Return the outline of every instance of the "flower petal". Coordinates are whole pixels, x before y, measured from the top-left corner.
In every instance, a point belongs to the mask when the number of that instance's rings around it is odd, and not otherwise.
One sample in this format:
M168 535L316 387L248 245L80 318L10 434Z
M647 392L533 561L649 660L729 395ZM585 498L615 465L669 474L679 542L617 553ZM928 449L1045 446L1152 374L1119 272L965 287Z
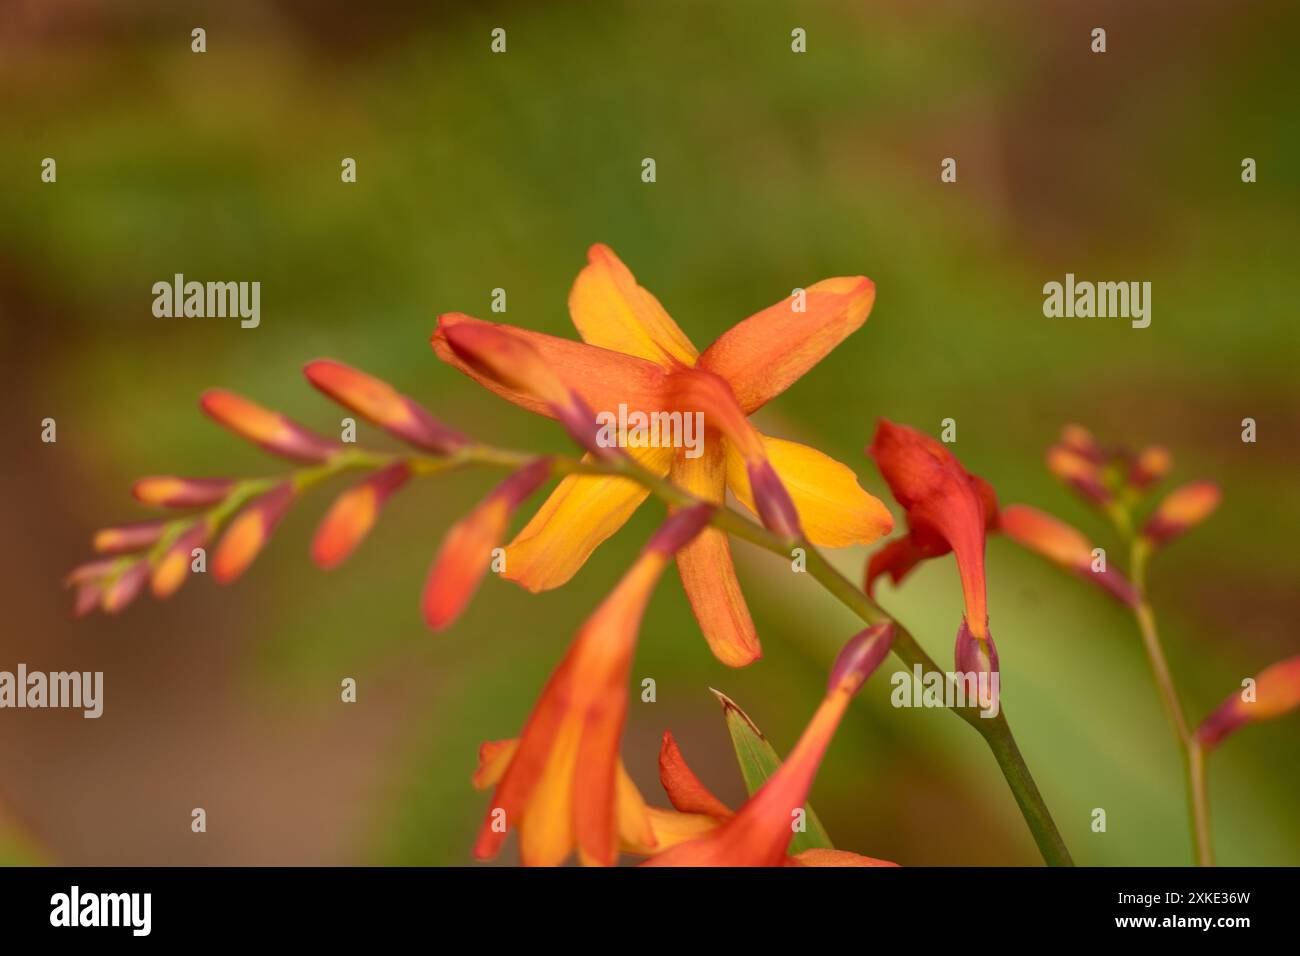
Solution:
M805 533L812 543L828 547L841 547L874 541L892 530L893 518L884 504L861 488L854 473L849 467L811 447L795 442L763 435L762 440L767 457L790 495ZM727 443L727 483L734 494L749 509L756 512L747 470L743 458L731 443Z
M650 493L645 487L630 479L599 475L569 475L563 479L537 512L507 547L504 576L535 592L548 590L564 584L583 566L595 549L623 525ZM667 473L674 450L666 448L629 449L629 455L660 477Z
M569 296L570 314L581 337L588 344L642 358L665 367L694 364L698 356L697 350L655 297L637 283L635 277L607 245L595 244L588 251L588 265L578 274Z
M689 545L677 552L677 565L684 589L703 634L715 656L724 664L734 667L745 666L761 656L761 649L752 620L737 579L726 534L714 528L706 528ZM691 459L679 454L673 461L670 477L674 483L705 501L723 503L725 491L725 463L721 450L715 447L697 459Z
M713 794L698 778L687 764L671 732L666 730L663 736L659 758L659 771L660 781L672 805L683 813L702 814L719 819L727 819L733 815L732 811Z
M553 419L557 415L545 401L517 387L502 383L478 370L455 353L447 338L447 330L456 326L470 324L501 329L521 338L535 349L566 385L580 396L595 411L614 411L622 401L632 408L648 412L661 409L666 372L659 366L641 358L512 326L485 322L456 312L440 315L430 343L438 357L495 393L519 406Z
M813 848L788 858L786 866L819 867L898 867L900 864L868 857L848 851L835 849Z
M786 389L865 322L876 295L872 281L860 276L831 278L814 284L805 290L806 311L795 312L796 298L790 297L747 318L720 336L700 357L699 366L726 378L745 412L750 413Z

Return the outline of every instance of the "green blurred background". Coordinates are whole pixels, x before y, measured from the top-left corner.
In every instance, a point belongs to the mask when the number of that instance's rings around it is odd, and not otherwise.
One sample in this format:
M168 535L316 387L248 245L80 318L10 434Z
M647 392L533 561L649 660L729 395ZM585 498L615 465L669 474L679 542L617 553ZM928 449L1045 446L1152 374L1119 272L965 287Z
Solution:
M427 339L441 310L488 315L491 289L508 290L508 322L571 336L565 296L591 242L609 242L701 348L739 319L826 275L869 274L879 292L869 323L757 418L764 431L812 443L853 466L875 494L886 490L861 452L879 415L937 433L943 417L958 421L957 454L1002 497L1048 508L1107 544L1101 524L1044 472L1042 452L1068 420L1116 442L1166 444L1175 455L1174 482L1202 476L1222 483L1225 503L1212 520L1160 557L1151 579L1156 610L1189 713L1198 720L1263 665L1297 652L1297 332L1294 287L1300 141L1294 58L1300 9L1290 3L477 3L473 4L43 2L0 5L0 306L5 389L0 668L105 670L106 714L96 722L68 712L0 711L0 858L95 864L293 863L464 864L487 800L469 786L479 741L514 735L579 622L617 578L661 513L648 506L562 590L538 596L490 579L458 627L434 637L420 623L417 594L442 533L498 476L467 473L407 488L350 563L326 575L305 554L328 490L296 508L251 572L228 590L198 579L165 605L143 599L121 617L69 622L60 575L86 555L93 528L145 516L126 493L140 474L267 474L279 467L201 417L200 390L224 384L330 432L340 416L300 379L303 361L329 354L387 379L460 428L519 448L564 449L556 428L500 402L433 358ZM1179 760L1131 620L1099 593L996 538L989 546L990 605L1009 720L1076 860L1088 864L1183 864L1191 859ZM736 556L766 657L737 673L709 656L673 574L660 586L646 622L633 676L657 679L658 703L632 703L623 755L648 796L662 803L654 768L659 734L670 726L702 778L731 802L743 792L711 685L738 700L784 754L818 702L829 661L856 621L787 565L740 543ZM908 864L1036 864L1039 859L984 744L950 713L890 708L888 667L868 685L827 756L812 802L838 846ZM1215 838L1222 864L1300 864L1296 717L1245 730L1210 759ZM190 278L262 281L262 327L245 331L228 319L154 319L150 286L179 272ZM1152 281L1152 324L1043 318L1041 285L1069 271L1088 279ZM961 605L954 565L945 559L879 596L946 663ZM851 548L834 559L856 579L867 551ZM1109 53L1089 53L1091 27L1107 27ZM358 679L359 703L339 703L339 681ZM939 162L957 157L959 182L940 184ZM58 444L39 443L43 417L58 420ZM190 808L207 809L208 833L190 833ZM489 32L507 29L508 54L489 53ZM1239 441L1244 416L1259 421L1258 444ZM358 183L340 183L341 158L357 159ZM1258 184L1239 181L1244 156L1258 160ZM189 52L194 26L206 28L208 53ZM57 184L39 181L45 156L57 158ZM790 52L792 28L807 30L808 53ZM656 158L658 182L641 183L642 158ZM1108 811L1107 833L1090 832L1094 807ZM388 446L364 424L361 441Z

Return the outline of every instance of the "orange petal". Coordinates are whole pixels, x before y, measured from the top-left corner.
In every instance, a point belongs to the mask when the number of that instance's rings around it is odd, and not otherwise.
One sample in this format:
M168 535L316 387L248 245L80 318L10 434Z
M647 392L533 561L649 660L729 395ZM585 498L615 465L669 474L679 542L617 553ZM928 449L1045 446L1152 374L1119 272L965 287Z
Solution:
M599 475L570 475L565 477L507 548L504 576L535 592L552 589L566 583L585 563L597 547L617 531L650 494L643 485L626 478ZM628 454L659 477L667 473L674 452L671 448L629 448Z
M467 362L452 349L447 337L448 330L460 326L484 326L504 330L529 344L562 381L596 411L616 411L621 401L631 407L647 412L662 409L666 373L659 365L637 357L512 326L489 323L456 312L440 316L430 343L439 358L502 397L528 410L553 418L557 415L546 401L527 390L498 380Z
M1219 487L1212 481L1196 481L1179 486L1162 500L1143 528L1142 535L1154 545L1166 544L1206 519L1217 509L1222 497Z
M257 498L243 509L231 524L219 542L213 561L213 575L220 584L228 583L239 577L256 558L292 503L294 496L292 483L284 482Z
M371 475L339 496L334 502L319 526L312 542L311 552L314 562L323 569L333 568L346 559L371 530L380 510L389 497L407 481L410 475L410 467L404 462L395 462Z
M874 283L862 276L826 279L805 289L806 312L795 312L796 297L788 298L740 322L717 339L701 356L698 365L727 379L746 414L752 412L791 385L865 322L875 298Z
M657 807L647 807L646 813L654 839L652 844L646 845L625 841L621 848L626 852L644 856L664 851L679 844L700 838L714 831L721 825L718 819L708 815L688 813Z
M274 454L294 460L309 462L323 461L339 450L340 446L310 431L281 414L269 411L260 405L234 393L221 389L210 389L201 396L200 403L202 410L215 420L236 434Z
M737 579L726 534L714 528L707 528L700 533L692 543L677 553L677 565L684 589L705 638L715 656L724 664L734 667L745 666L761 656L759 640ZM725 465L721 451L716 448L694 460L679 454L673 461L670 477L674 483L705 501L722 503L724 499Z
M132 487L132 494L139 501L147 505L175 508L205 507L222 501L236 484L233 480L221 478L183 478L168 476L154 476L138 480Z
M663 737L659 759L659 773L661 783L672 805L683 813L702 814L720 819L727 819L733 815L731 810L709 791L688 766L671 732L666 730Z
M496 785L506 771L518 747L518 739L509 739L498 741L486 741L480 747L478 768L473 777L473 784L476 789L483 789Z
M304 373L310 382L326 395L405 441L438 454L448 454L465 445L467 440L464 436L438 421L414 400L400 393L389 384L342 363L328 359L317 359L304 366Z
M870 556L865 576L864 589L869 595L874 595L874 586L879 577L887 573L895 587L922 561L945 555L952 550L941 539L934 542L919 541L915 535L909 535L889 542Z
M893 530L893 518L884 504L861 488L853 471L845 465L809 446L764 435L762 441L767 457L790 495L805 533L812 543L828 547L841 547L874 541ZM727 483L738 499L752 511L756 509L744 460L732 444L727 443Z
M652 293L638 285L634 276L608 246L597 244L588 249L588 265L578 274L569 296L570 314L581 337L588 344L649 360L661 366L694 365L699 353Z
M441 630L450 625L462 612L487 572L494 549L500 546L506 532L510 517L516 508L551 476L551 461L542 457L523 467L502 482L468 515L449 530L427 578L422 598L423 613L427 624L434 630Z
M1201 724L1196 737L1206 749L1214 747L1226 737L1247 723L1279 717L1300 705L1300 654L1271 665L1260 672L1255 681L1254 700L1243 700L1243 691L1234 693Z
M787 865L809 867L896 867L900 864L868 857L847 851L827 848L808 849L787 859Z

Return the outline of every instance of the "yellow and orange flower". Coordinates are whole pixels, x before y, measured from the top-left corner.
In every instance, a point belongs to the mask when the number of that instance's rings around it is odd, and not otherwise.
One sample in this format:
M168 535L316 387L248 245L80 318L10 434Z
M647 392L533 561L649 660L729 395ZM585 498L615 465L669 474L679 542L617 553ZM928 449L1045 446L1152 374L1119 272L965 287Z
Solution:
M584 865L611 865L622 843L653 847L657 842L641 797L619 766L619 746L627 709L627 684L641 619L653 588L674 554L700 531L709 519L711 507L701 505L669 516L619 583L583 625L562 662L553 673L516 744L502 743L486 751L477 781L500 780L474 850L480 860L496 856L511 828L519 833L520 855L525 865L559 865L576 848Z
M797 814L802 810L824 754L853 696L888 654L893 634L891 623L865 629L846 644L832 670L827 694L786 761L735 814L711 794L687 767L670 735L666 735L661 757L661 779L673 805L697 826L699 816L714 821L713 827L699 837L682 841L654 853L643 866L891 866L895 864L837 850L810 850L793 857L787 856Z
M723 503L727 489L778 531L799 525L813 543L834 547L873 541L893 527L885 506L861 489L851 469L808 446L755 433L745 417L785 390L866 320L874 300L874 285L863 276L825 279L737 324L701 354L663 308L607 246L594 245L570 293L570 313L583 342L485 322L457 313L441 315L431 343L439 357L501 396L536 413L563 420L554 400L508 375L468 360L452 345L459 328L493 328L529 344L565 386L591 410L614 412L621 404L646 414L685 407L705 412L709 427L700 457L688 458L684 449L630 447L625 450L643 466L708 501ZM554 588L568 581L602 542L618 530L649 494L639 483L613 476L567 476L507 549L507 576L534 592ZM715 655L727 665L743 666L761 655L758 639L738 583L726 535L710 527L678 554L677 565L692 608ZM776 477L770 480L762 463L767 462ZM792 507L781 504L787 491Z

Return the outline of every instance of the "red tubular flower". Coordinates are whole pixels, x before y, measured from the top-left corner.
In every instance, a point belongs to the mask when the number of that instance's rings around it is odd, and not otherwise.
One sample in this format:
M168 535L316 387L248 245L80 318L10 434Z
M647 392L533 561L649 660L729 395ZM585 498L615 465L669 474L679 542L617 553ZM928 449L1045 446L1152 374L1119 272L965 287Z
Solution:
M260 405L234 393L221 389L210 389L200 398L200 406L205 413L237 435L273 454L293 460L307 462L321 462L340 450L341 446L312 432L283 415L268 410Z
M920 560L955 552L965 600L966 618L973 636L982 641L989 637L984 562L986 529L997 522L997 500L990 485L967 472L942 443L909 427L896 425L882 418L868 453L875 461L896 499L906 509L909 533L903 544L895 541L873 557L868 567L866 588L870 593L878 576L889 571L896 583Z
M294 490L291 482L282 482L247 505L233 521L219 542L213 561L213 575L220 584L228 583L239 577L255 559L293 502Z
M132 495L143 504L159 507L178 508L194 508L211 506L223 500L236 484L234 480L222 478L184 478L169 476L153 476L140 479L132 486Z
M1203 521L1216 510L1221 500L1221 491L1215 482L1202 480L1184 484L1168 494L1159 504L1142 529L1142 535L1152 546L1160 546L1168 543Z
M1081 532L1050 515L1030 506L1017 504L1009 506L1000 512L999 529L1022 546L1047 558L1062 567L1100 586L1120 602L1131 608L1137 606L1139 598L1131 584L1118 572L1108 567L1101 571L1093 571L1093 547Z
M179 535L159 560L152 570L150 581L151 591L156 598L165 599L175 593L184 582L192 562L192 553L194 549L206 546L212 531L210 523L204 519Z
M887 655L893 635L892 623L869 627L846 644L832 670L827 694L788 758L739 811L703 837L681 843L651 857L643 866L779 866L788 864L787 850L793 835L794 812L803 808L821 760L850 700ZM697 782L685 792L680 785L684 777L679 769L672 775L670 796L703 788ZM832 858L795 859L795 864L809 865L832 862ZM860 857L863 865L892 865ZM698 795L691 798L699 808L705 805ZM835 851L830 857L849 856Z
M1244 699L1242 692L1234 693L1202 723L1196 734L1201 746L1207 750L1216 746L1226 737L1247 723L1279 717L1300 705L1300 654L1268 666L1256 678L1253 698Z
M405 484L411 474L409 464L399 461L375 472L339 496L335 501L317 529L311 548L312 559L320 568L330 569L342 563L369 533L388 498Z
M422 598L423 615L428 626L436 631L446 628L462 613L488 570L492 550L501 545L513 512L551 476L551 459L540 458L515 472L503 481L465 517L449 530L427 578Z
M166 521L149 521L101 529L94 534L93 547L96 552L103 554L121 554L137 551L152 546L160 539L166 527Z
M527 865L555 865L564 861L575 846L584 865L609 865L614 863L621 838L640 845L655 845L656 838L643 808L629 816L624 809L626 787L620 787L618 751L627 708L627 682L641 619L652 590L673 554L705 526L712 509L704 505L670 515L620 582L584 624L565 657L548 682L502 775L474 851L478 859L497 855L510 827L519 831L521 860Z
M383 428L403 441L441 455L449 454L468 443L465 436L438 421L414 400L398 392L390 385L354 368L331 359L317 359L304 366L304 374L315 387L335 401Z

